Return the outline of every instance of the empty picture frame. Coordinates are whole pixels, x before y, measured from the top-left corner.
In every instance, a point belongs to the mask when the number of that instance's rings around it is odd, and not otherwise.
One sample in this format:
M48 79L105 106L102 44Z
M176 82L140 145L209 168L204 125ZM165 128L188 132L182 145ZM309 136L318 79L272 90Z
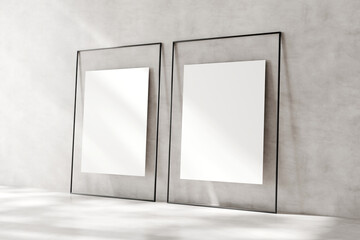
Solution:
M168 190L168 202L172 203L229 208L268 212L277 212L277 179L280 67L281 32L276 32L262 33L177 41L173 42L171 93L171 105Z
M158 134L159 99L161 52L161 43L151 43L110 48L91 49L78 51L77 56L77 71L75 89L72 173L70 193L154 201L156 197L156 174Z

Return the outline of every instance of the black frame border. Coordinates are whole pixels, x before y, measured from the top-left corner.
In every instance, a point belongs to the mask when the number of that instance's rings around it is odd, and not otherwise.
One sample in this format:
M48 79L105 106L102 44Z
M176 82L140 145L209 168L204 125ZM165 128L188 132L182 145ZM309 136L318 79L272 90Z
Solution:
M167 203L193 206L206 207L226 209L240 210L247 211L269 213L278 213L278 179L279 145L279 130L280 124L279 120L280 112L280 92L281 56L281 47L282 31L277 31L275 32L267 32L250 34L236 35L225 36L217 37L204 38L173 41L172 46L171 85L170 113L170 119L169 142L168 165L167 197ZM169 201L170 190L170 186L171 154L172 127L173 107L173 89L174 61L175 45L178 43L192 42L199 41L215 40L231 38L248 37L268 35L273 35L278 34L278 77L277 82L278 86L277 93L277 106L276 137L276 164L275 195L275 201L274 212L264 211L260 211L245 209L225 207L215 206L211 206L196 204L177 203Z
M75 85L74 89L75 93L74 102L73 125L72 148L71 172L70 185L70 194L99 197L113 198L130 200L143 201L154 202L156 201L157 181L157 174L158 152L158 145L159 127L160 105L160 101L161 79L161 68L162 46L162 42L153 42L155 43L150 43L127 45L117 46L113 47L99 48L77 50L76 55L76 62ZM74 159L75 145L76 118L77 104L77 90L78 80L79 60L79 56L81 52L91 51L108 50L114 49L134 47L150 46L153 45L159 45L159 55L158 72L159 70L158 79L158 91L156 121L156 141L155 148L156 146L155 155L155 159L154 182L154 195L153 200L145 199L131 198L111 196L91 194L78 193L74 193L73 190Z

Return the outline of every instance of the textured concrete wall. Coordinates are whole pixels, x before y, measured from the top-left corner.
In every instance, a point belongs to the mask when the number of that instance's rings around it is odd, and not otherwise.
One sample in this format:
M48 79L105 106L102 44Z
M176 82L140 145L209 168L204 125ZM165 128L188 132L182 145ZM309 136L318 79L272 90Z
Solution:
M75 59L76 50L81 49L160 41L164 43L161 94L160 138L157 200L166 200L171 56L171 40L274 31L283 31L283 45L279 179L279 208L280 212L360 217L360 74L360 26L358 22L360 14L360 2L356 0L316 0L312 1L260 0L205 1L145 0L60 1L52 0L0 0L0 184L39 187L62 191L69 191L70 175Z

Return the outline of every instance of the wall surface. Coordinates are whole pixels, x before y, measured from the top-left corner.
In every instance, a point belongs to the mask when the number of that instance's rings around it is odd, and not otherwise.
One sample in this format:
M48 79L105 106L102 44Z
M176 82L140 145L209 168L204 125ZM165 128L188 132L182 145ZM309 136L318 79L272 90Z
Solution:
M279 166L279 211L285 213L299 213L329 215L360 218L360 78L360 26L358 22L360 14L360 1L356 0L301 0L297 1L275 0L232 0L227 1L205 0L193 1L157 0L153 1L145 0L96 0L63 1L49 0L0 0L0 184L37 187L60 191L69 192L76 50L160 41L164 43L161 92L157 199L162 202L166 199L168 148L171 59L171 44L173 40L276 31L283 31Z

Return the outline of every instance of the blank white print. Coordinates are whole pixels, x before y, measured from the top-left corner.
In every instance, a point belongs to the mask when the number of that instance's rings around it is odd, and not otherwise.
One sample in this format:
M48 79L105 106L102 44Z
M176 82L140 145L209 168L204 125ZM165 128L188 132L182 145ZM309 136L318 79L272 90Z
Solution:
M181 156L180 179L228 182L254 184L263 184L263 178L264 101L265 94L265 60L249 61L204 64L184 65L183 103Z
M107 174L139 176L145 176L146 141L148 96L149 68L131 68L127 69L102 70L94 71L86 71L85 76L84 110L83 121L82 155L81 164L81 172Z

